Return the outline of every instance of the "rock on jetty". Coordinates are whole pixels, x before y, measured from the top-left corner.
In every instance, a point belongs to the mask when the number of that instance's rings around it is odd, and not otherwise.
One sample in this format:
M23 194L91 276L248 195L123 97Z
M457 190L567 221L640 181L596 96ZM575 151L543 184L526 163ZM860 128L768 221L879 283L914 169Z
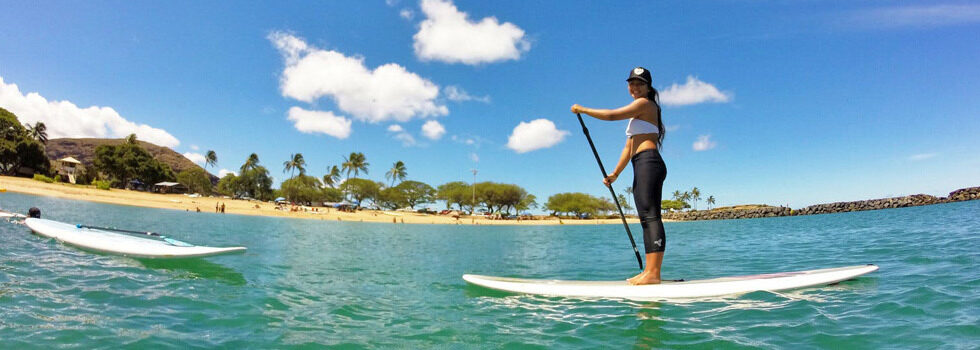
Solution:
M691 220L710 220L756 218L783 216L808 215L859 211L918 206L980 199L980 187L970 187L951 192L948 197L939 197L923 194L889 198L847 202L841 202L813 205L797 210L786 207L759 206L745 209L729 208L701 211L673 212L663 214L663 219L680 220L684 221Z

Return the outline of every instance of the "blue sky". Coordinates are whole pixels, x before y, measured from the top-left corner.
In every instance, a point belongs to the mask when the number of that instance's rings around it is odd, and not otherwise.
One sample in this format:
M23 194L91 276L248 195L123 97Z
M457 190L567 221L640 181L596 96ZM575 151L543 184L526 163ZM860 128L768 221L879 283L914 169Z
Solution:
M751 203L792 206L923 193L941 195L980 183L980 5L963 1L858 1L572 2L393 0L385 1L247 3L235 2L2 2L0 41L0 104L27 122L45 121L51 137L122 137L133 132L145 140L169 146L191 157L213 149L219 157L218 169L236 170L253 151L279 181L286 178L281 165L293 153L303 153L309 174L319 176L351 152L363 152L371 165L368 177L381 182L394 161L405 161L410 178L435 185L451 181L472 181L471 169L479 169L477 180L519 184L544 202L551 194L575 191L607 196L587 143L570 108L572 104L611 109L630 102L624 79L635 65L649 68L664 100L664 124L669 128L662 152L668 167L665 193L697 187L718 200L716 206ZM613 168L624 141L625 122L586 121L607 168ZM614 186L620 193L632 180L629 169Z

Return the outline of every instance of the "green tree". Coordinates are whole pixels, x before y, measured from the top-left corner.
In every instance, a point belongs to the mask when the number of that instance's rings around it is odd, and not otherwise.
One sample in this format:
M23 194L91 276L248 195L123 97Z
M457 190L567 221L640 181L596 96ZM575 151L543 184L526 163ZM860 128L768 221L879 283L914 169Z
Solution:
M585 215L596 215L600 212L607 212L616 208L609 200L599 198L583 193L560 193L551 196L545 205L545 209L551 211L552 215L567 214L572 214L578 217Z
M382 185L374 181L363 179L354 178L346 181L340 186L342 191L349 194L352 198L356 206L360 207L363 200L371 200L377 197L380 191Z
M694 210L697 210L697 203L701 198L701 194L700 190L696 187L694 187L691 191L690 198L693 200L694 204Z
M323 184L332 188L335 188L340 178L340 169L335 165L328 168L328 172L323 177Z
M48 138L46 131L46 127L44 123L40 121L38 121L33 125L28 124L26 128L28 133L29 137L37 141L43 145L46 145Z
M631 205L627 200L627 196L624 194L617 194L618 198L624 210L629 211L634 209Z
M536 208L540 205L536 201L536 196L527 193L515 208L518 214L523 211L534 208Z
M672 211L677 211L681 210L685 208L691 208L687 203L680 200L662 200L661 208L663 212Z
M236 175L232 173L228 173L218 181L217 188L217 192L221 194L234 197L237 196L238 180Z
M193 193L201 193L206 195L210 195L212 191L212 185L210 179L207 174L202 168L196 167L192 167L177 174L177 182L178 182L184 185Z
M299 170L301 176L305 174L305 161L302 154L298 153L290 155L290 160L284 162L284 173L289 170L291 173L291 177L293 177L292 170Z
M175 177L171 168L167 165L154 159L150 153L141 147L137 141L135 134L130 134L123 143L115 145L101 145L96 147L94 163L96 170L108 177L114 187L125 188L131 180L139 180L144 183L151 184L163 181L174 181Z
M265 167L257 165L243 172L237 178L236 184L237 184L236 192L239 197L248 197L266 201L274 198L274 193L271 186L273 181Z
M716 202L714 197L713 196L709 196L706 201L709 206L709 211L715 203Z
M0 173L11 175L16 174L20 168L30 168L37 172L45 175L49 174L49 161L44 151L44 143L34 140L15 115L4 108L0 108ZM43 123L38 122L35 126L39 125L43 134ZM46 141L46 132L42 140Z
M252 153L247 159L244 164L240 167L240 174L243 174L248 170L254 169L255 167L259 166L259 159L256 153Z
M357 152L352 152L348 157L344 157L344 161L342 164L343 170L347 173L347 177L350 178L350 174L353 173L355 178L362 172L365 174L368 174L368 166L370 165L366 160L366 158L363 153Z
M215 166L217 161L217 157L215 151L211 150L208 150L205 156L205 167L210 166L214 167Z
M403 194L405 203L412 209L417 205L434 202L436 194L436 190L429 185L418 181L402 181L395 189Z
M457 205L458 209L463 212L463 205L471 205L472 189L468 183L460 181L456 181L443 184L438 186L437 189L436 199L439 200L445 201L447 209L450 209L453 204Z
M324 192L322 190L322 185L316 177L301 174L282 182L279 193L289 201L295 203L306 203L310 204L314 202L319 202L326 201Z
M401 161L397 161L389 171L385 175L386 178L391 180L391 186L394 186L394 181L396 180L403 181L407 175L406 165Z
M408 205L405 199L405 193L402 191L394 187L388 187L381 190L378 197L376 198L375 203L379 206L386 209L394 210Z
M633 209L632 202L633 197L634 199L633 192L633 188L634 187L630 186L624 189L625 193L629 196L626 196L627 201L626 201L629 205L623 206L630 208L626 210L631 210Z

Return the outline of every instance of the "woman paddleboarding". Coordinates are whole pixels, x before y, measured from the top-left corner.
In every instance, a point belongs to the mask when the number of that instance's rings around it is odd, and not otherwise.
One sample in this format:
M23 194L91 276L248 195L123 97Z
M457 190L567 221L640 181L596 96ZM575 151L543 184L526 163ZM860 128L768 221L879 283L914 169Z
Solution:
M632 69L627 80L629 93L634 98L631 103L617 109L598 109L588 108L575 104L571 108L572 113L583 113L601 120L612 121L630 119L626 131L626 143L616 167L602 182L610 187L625 168L628 162L632 162L634 172L633 191L637 210L644 233L644 243L646 255L646 267L640 274L628 279L629 283L636 285L647 284L657 284L661 282L661 268L666 242L661 214L661 200L663 184L666 176L666 166L659 152L665 135L665 130L662 123L658 92L653 86L650 71L642 67Z

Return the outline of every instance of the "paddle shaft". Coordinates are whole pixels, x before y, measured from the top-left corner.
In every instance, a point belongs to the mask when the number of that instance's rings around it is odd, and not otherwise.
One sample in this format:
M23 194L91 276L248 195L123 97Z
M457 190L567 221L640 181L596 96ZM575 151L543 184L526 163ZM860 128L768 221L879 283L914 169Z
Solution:
M641 256L636 245L623 211L614 190L611 185L607 185L614 202L616 205L622 220L622 222L630 240L633 249L640 269L643 270L643 264ZM580 113L576 113L582 127L584 133L588 141L592 151L598 164L604 179L608 176L592 140L589 131L585 125Z
M94 226L78 224L76 227L81 228L93 229L113 231L145 235L160 237L164 238L166 237L158 233L152 232L141 231L127 230L114 228Z

